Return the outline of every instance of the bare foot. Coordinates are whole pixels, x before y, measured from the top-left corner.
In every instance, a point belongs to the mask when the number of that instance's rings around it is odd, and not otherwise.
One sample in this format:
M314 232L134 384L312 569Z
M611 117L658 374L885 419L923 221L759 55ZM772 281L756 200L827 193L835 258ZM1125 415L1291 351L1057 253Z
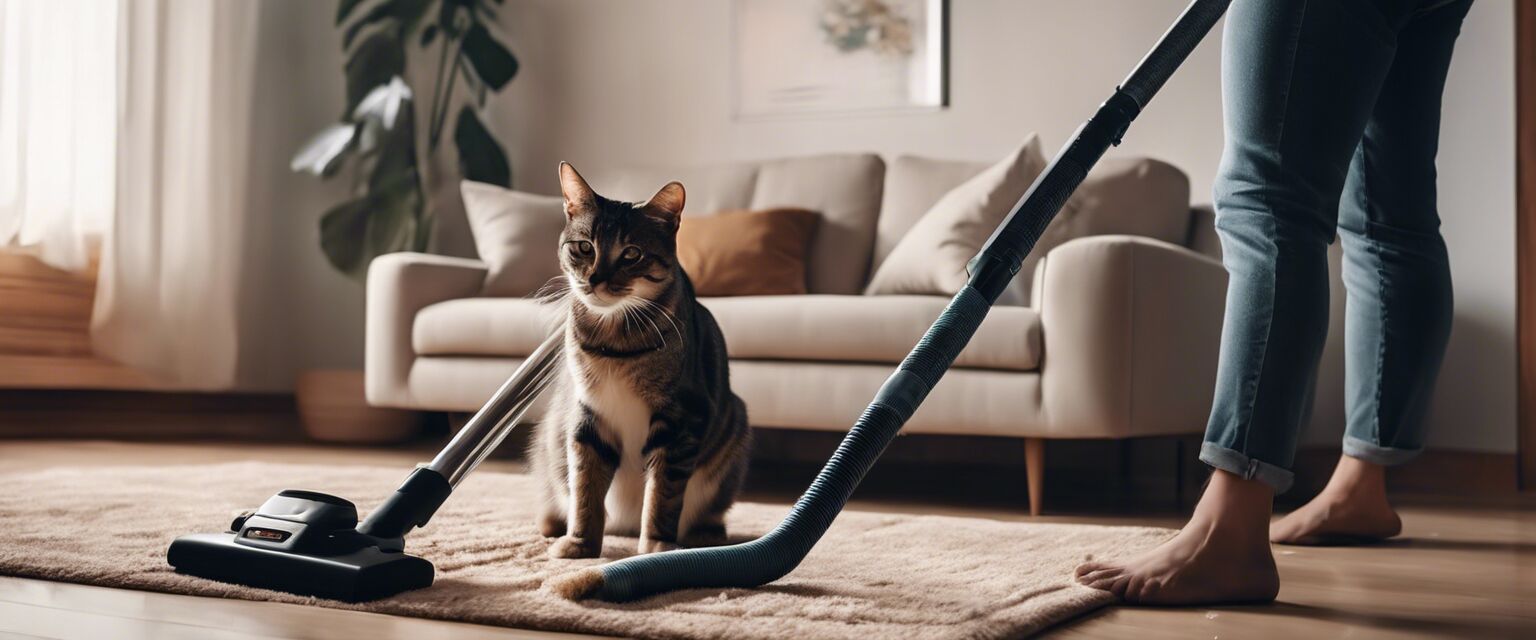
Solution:
M1191 521L1172 539L1147 553L1123 562L1086 562L1075 570L1077 581L1093 588L1109 591L1129 604L1160 605L1190 605L1273 601L1279 591L1279 575L1263 531L1269 518L1272 493L1267 485L1217 470Z
M1345 456L1340 461L1327 487L1314 499L1271 525L1269 536L1273 543L1295 545L1341 545L1374 543L1399 535L1402 527L1401 520L1389 502L1386 493L1383 467Z
M551 557L564 559L593 558L599 557L601 553L601 540L590 541L566 535L557 539L549 548L548 552Z

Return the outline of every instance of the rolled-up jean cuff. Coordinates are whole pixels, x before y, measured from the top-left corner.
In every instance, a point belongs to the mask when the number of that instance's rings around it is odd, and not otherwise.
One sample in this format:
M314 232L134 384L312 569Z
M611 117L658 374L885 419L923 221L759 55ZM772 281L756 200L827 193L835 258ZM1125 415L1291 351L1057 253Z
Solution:
M1294 474L1284 468L1257 460L1237 451L1219 446L1210 442L1204 442L1201 448L1199 460L1213 467L1247 479L1256 479L1270 486L1277 495L1290 489L1294 479Z
M1345 455L1368 462L1384 466L1391 466L1405 463L1418 456L1422 449L1407 449L1384 447L1355 437L1345 436L1342 446L1342 450Z

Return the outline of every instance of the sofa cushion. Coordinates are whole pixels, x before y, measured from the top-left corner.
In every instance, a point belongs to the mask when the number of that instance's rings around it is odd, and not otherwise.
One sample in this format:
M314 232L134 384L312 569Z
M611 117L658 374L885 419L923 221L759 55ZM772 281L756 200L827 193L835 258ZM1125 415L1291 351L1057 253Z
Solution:
M935 296L864 296L804 295L800 296L751 296L702 299L722 328L731 358L799 361L899 363L946 306L948 299ZM457 299L428 306L419 313L413 327L413 348L422 356L524 356L534 351L558 316L558 310L530 299ZM1035 310L1022 307L994 308L956 362L956 367L1028 371L1038 369L1042 352L1041 324Z
M784 295L807 294L806 256L820 217L818 213L801 209L780 208L760 211L729 211L685 220L678 229L676 239L677 260L686 272L697 294L703 296Z
M960 290L968 280L967 266L1009 211L1046 165L1038 136L1032 134L1020 147L984 171L945 194L905 235L873 275L865 293L872 295L910 294L951 296Z
M731 358L811 361L900 363L946 306L950 298L935 296L859 296L813 295L809 296L762 296L703 299L703 303L715 316L725 336ZM959 367L1029 371L1039 367L1042 341L1039 317L1031 308L1015 307L996 309L987 317L955 363Z
M482 298L452 299L425 307L418 313L412 326L412 347L418 355L525 356L532 353L558 322L561 310L555 306L524 298Z
M1119 157L1100 161L1038 242L1008 293L998 304L1027 304L1034 266L1050 250L1069 240L1091 235L1120 234L1145 236L1184 245L1190 225L1189 179L1181 170L1165 162L1143 157ZM882 203L874 265L877 269L890 252L934 204L948 192L988 168L985 163L904 156L893 161L885 186L889 195Z
M480 260L486 263L488 271L481 295L497 297L520 297L530 294L561 273L558 258L558 239L566 221L562 198L518 192L494 185L465 180L460 184L467 217Z
M835 154L765 161L760 165L750 209L792 207L821 212L822 219L812 243L808 263L809 291L813 293L836 294L855 294L863 290L870 265L885 167L882 160L874 154Z
M709 215L719 211L749 208L758 172L757 163L729 163L725 164L685 167L660 167L609 169L598 169L590 172L590 183L596 192L611 199L626 201L645 201L664 185L674 180L683 184L686 190L685 216Z

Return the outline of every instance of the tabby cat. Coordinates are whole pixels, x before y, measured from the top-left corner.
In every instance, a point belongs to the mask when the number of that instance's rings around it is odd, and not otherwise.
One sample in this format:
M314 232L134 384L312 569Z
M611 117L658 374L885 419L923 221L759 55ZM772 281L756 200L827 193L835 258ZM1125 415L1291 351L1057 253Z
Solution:
M567 221L560 239L560 262L569 291L564 300L567 323L563 358L568 374L552 396L550 408L531 445L532 471L541 479L547 506L539 523L545 536L556 537L549 554L562 558L598 557L605 532L639 536L639 553L718 544L726 539L724 515L733 503L746 471L750 441L745 404L730 390L725 343L714 317L696 300L691 283L677 262L675 238L686 195L681 184L672 181L645 203L616 202L596 194L571 165L562 162L559 171Z

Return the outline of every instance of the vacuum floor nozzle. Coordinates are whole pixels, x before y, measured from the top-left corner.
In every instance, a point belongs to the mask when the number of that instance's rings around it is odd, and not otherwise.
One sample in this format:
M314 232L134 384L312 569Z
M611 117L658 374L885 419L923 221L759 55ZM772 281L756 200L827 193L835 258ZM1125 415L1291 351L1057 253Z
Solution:
M314 556L243 545L237 542L235 533L193 534L177 538L169 548L168 561L179 572L219 581L349 602L368 601L432 585L435 569L429 561L400 552L384 551L374 545L338 555Z
M435 570L429 561L400 552L404 540L366 535L356 531L358 520L355 505L341 498L311 491L285 490L268 499L258 510L236 519L227 533L195 534L175 538L168 551L167 561L179 572L220 581L344 601L362 602L432 585Z

